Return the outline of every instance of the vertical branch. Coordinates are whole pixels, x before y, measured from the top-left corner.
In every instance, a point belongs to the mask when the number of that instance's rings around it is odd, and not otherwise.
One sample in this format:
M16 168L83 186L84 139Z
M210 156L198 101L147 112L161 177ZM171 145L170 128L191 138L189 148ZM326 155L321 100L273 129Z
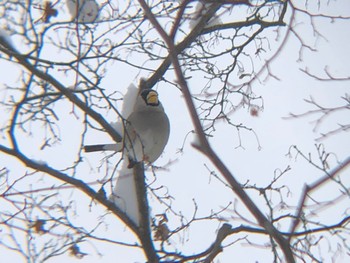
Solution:
M149 262L156 263L160 261L155 250L152 239L152 235L150 227L150 218L148 201L147 196L147 190L145 180L144 168L143 161L135 165L133 169L134 180L136 188L137 200L140 216L140 224L138 234L143 247L143 250Z
M170 38L174 40L175 38L175 36L180 24L180 22L182 18L188 3L192 2L190 1L192 0L185 0L181 2L180 8L178 12L177 13L175 21L171 30L170 37Z

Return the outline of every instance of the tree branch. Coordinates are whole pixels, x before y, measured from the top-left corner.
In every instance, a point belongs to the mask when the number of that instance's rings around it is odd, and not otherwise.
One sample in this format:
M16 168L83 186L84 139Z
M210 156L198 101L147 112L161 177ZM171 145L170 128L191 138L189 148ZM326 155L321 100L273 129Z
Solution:
M82 181L74 178L63 173L53 168L46 164L42 164L34 161L23 154L18 150L14 150L6 147L0 144L0 151L17 158L20 161L26 166L30 168L50 175L57 179L66 183L74 186L83 192L88 196L98 201L108 209L110 210L119 217L137 234L137 228L134 222L132 221L122 212L114 205L115 204L104 197L104 196L100 195L90 187Z
M135 184L138 204L140 216L139 239L140 238L143 248L143 250L149 262L155 263L159 262L159 258L155 250L152 239L152 235L150 225L151 227L150 220L150 213L148 201L147 196L147 190L145 177L144 170L144 166L143 162L135 164L133 169L133 173Z
M30 63L28 61L26 56L10 50L2 48L0 45L0 51L4 52L9 56L15 57L19 63L21 65L37 77L47 82L61 92L65 96L75 105L76 105L84 112L102 126L106 131L116 142L120 142L122 139L120 135L116 131L105 119L102 115L93 110L83 101L77 97L73 91L67 88L57 80L49 74L42 71L38 69ZM2 43L0 38L0 44Z
M317 180L313 183L309 185L305 184L303 188L301 196L298 204L296 213L294 217L295 219L293 220L289 231L291 234L295 232L301 221L300 218L307 198L310 194L312 192L330 180L331 180L342 171L347 167L350 165L350 157L346 159L339 165L329 173L328 173L318 180ZM293 236L292 234L289 238L289 241Z
M221 244L224 239L230 234L231 230L231 225L230 225L226 223L222 225L222 226L218 231L217 237L215 241L212 245L208 250L211 251L209 255L203 262L204 263L211 263L217 255L221 252L222 252L222 248Z

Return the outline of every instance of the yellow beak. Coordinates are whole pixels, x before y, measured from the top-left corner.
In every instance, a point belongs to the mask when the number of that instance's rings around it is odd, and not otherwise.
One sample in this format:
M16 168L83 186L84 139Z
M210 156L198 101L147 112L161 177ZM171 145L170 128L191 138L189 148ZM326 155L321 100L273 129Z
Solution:
M147 96L147 104L158 104L158 96L157 92L153 91L150 91Z

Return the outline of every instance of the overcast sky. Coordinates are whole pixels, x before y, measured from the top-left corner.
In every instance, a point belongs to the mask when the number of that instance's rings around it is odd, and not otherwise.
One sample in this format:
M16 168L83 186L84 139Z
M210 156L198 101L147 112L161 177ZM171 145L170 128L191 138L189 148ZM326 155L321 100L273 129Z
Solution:
M303 113L314 108L303 100L311 97L320 104L329 107L340 106L345 103L340 97L349 92L348 82L319 82L305 75L300 69L308 68L312 73L325 77L324 70L326 66L334 76L345 77L350 76L348 42L350 38L349 21L344 20L332 23L316 19L315 23L323 36L316 39L310 34L309 28L302 23L297 27L307 40L316 45L317 53L304 49L303 60L299 60L300 42L292 35L280 55L270 64L270 70L279 80L270 77L265 81L265 72L253 84L253 91L258 96L262 96L263 107L256 116L252 116L247 106L231 114L231 122L252 128L254 132L242 129L239 135L236 129L223 123L218 124L213 138L209 141L239 182L264 187L270 182L278 169L283 170L289 165L292 169L280 181L277 185L287 185L292 195L285 191L281 192L290 205L296 205L304 184L313 182L323 174L313 168L293 152L292 156L287 155L291 145L296 145L305 153L311 152L316 157L315 143L322 143L327 151L334 152L337 156L330 159L330 168L334 167L349 155L350 143L349 133L344 132L321 141L316 141L320 134L336 128L338 123L346 124L349 119L349 112L344 111L328 118L314 131L314 123L318 115L295 119L284 119L291 113ZM174 161L166 170L156 171L157 178L153 186L165 186L170 195L174 197L173 206L174 210L182 212L185 217L190 218L194 211L193 198L198 206L198 216L206 216L212 211L218 211L236 200L238 210L250 219L254 221L246 209L227 187L210 174L209 169L215 170L212 164L196 150L192 148L193 135L186 136L193 128L183 99L180 92L172 86L162 83L156 87L171 123L171 133L169 142L162 157L154 164L161 166ZM169 248L180 247L183 254L196 253L208 247L215 239L216 231L220 225L216 223L195 224L185 235L176 235L171 238ZM88 250L94 252L80 260L70 256L69 262L136 262L143 262L142 253L138 250L102 243L96 245L102 256L97 254L92 243L81 244L81 251ZM68 152L64 147L56 147L41 154L36 152L33 157L39 161L48 158L51 165L63 165L76 157L76 151L79 144L72 135L72 130L77 129L73 116L68 116L70 109L61 109L67 112L68 117L61 122L71 129L61 128L63 146L67 141L72 143L72 152ZM148 77L147 73L133 69L120 63L115 63L109 70L101 85L109 91L117 90L124 94L130 82L138 83L140 77ZM269 249L252 248L243 242L229 248L217 257L216 262L231 262L236 257L241 262L272 262L272 256ZM72 216L72 220L83 226L106 212L98 206L88 207L90 200L80 193L71 191L68 197L75 202L79 216ZM88 178L88 182L103 177L104 169L99 170L98 166L105 162L103 153L83 155L85 164L80 168L80 178ZM136 241L125 226L117 222L116 217L108 216L106 220L106 224L97 231L102 236L118 236L118 240L132 243ZM336 209L328 208L315 217L315 221L337 223L340 219ZM13 159L1 156L0 167L7 167L13 172L23 173L23 169ZM206 82L203 78L193 78L188 81L189 87L194 93L199 92ZM341 194L335 186L319 190L316 198L325 198ZM14 81L13 69L7 63L2 66L0 76L8 81ZM89 143L111 142L108 136L96 136L92 133L86 137ZM262 64L277 48L271 40L271 50L261 57L251 57ZM233 227L244 223L230 217L233 213L227 212L223 215ZM256 192L247 191L262 207L265 201ZM350 10L350 2L345 1L337 6L337 10ZM168 225L171 230L178 228L179 221L171 218ZM17 260L14 252L0 248L1 254L10 256ZM157 205L151 208L153 214L162 213L164 207ZM349 262L350 255L344 255L336 262ZM262 245L269 240L257 236L256 242ZM343 207L350 205L349 199L345 199L339 205ZM350 179L343 176L344 185L350 185ZM62 262L62 257L57 257L48 262ZM147 173L148 180L153 180L152 173ZM0 119L7 118L1 115L5 113L0 108ZM32 141L36 138L24 138L23 141ZM157 203L150 197L151 204ZM234 240L229 238L224 244ZM32 147L30 143L23 147ZM184 145L183 152L178 152ZM286 223L283 230L288 230ZM4 91L2 85L1 98Z

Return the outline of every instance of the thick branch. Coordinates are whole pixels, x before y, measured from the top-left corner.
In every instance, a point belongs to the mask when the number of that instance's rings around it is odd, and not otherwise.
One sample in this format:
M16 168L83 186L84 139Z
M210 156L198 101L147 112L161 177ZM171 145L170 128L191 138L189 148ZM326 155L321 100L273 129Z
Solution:
M136 189L138 205L140 216L139 238L140 238L142 244L143 250L149 262L156 263L160 261L154 247L152 239L152 235L150 227L150 218L148 201L147 196L147 190L145 181L144 166L142 162L136 164L133 169L133 173Z
M231 225L225 223L219 230L215 241L209 249L209 251L211 251L208 257L202 262L207 263L208 263L212 262L215 257L221 252L222 252L222 248L221 244L224 239L230 234L231 230Z

